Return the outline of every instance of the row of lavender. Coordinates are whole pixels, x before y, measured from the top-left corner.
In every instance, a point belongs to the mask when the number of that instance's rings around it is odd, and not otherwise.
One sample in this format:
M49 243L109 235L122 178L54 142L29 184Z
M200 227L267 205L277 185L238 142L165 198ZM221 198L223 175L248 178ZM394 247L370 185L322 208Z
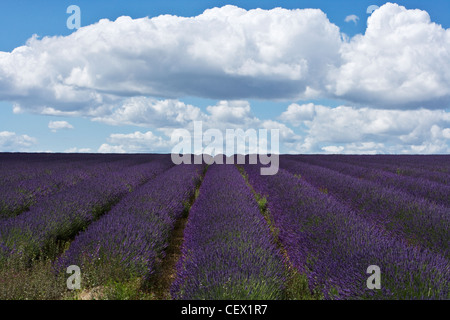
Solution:
M283 157L282 168L277 176L260 176L259 166L245 166L250 182L258 192L266 196L282 243L295 267L308 275L311 289L320 289L327 298L416 298L449 299L448 227L449 223L448 206L435 204L408 191L405 184L385 186L389 179L381 182L366 175L364 180L356 178L368 173L361 170L356 174L346 173L349 165L343 162L336 164L317 158L319 166ZM57 241L71 239L81 231L64 254L54 265L61 272L70 264L83 265L83 270L90 266L105 278L114 278L117 274L149 277L162 257L175 222L184 210L183 202L191 198L203 167L183 165L174 168L168 156L144 156L130 160L119 160L116 167L109 162L81 182L40 199L30 210L15 217L0 220L0 258L14 256L32 258ZM177 266L177 279L171 289L174 299L276 299L282 297L286 275L283 261L251 192L234 166L213 165L208 171L196 202L192 208L185 234L182 257ZM382 268L383 286L381 291L368 290L365 284L367 265L377 264Z
M2 195L0 202L0 219L11 217L19 214L26 210L46 197L71 187L83 181L92 177L104 175L111 171L117 171L120 167L116 165L110 164L99 163L83 167L74 167L72 163L67 163L54 168L46 174L30 179L26 179L12 183L0 185L0 191Z
M11 185L19 182L43 177L47 175L51 175L55 170L69 166L73 168L78 168L100 163L115 163L119 164L132 163L136 164L144 162L148 160L148 155L134 155L131 157L124 155L85 154L14 154L0 153L0 185L6 184Z
M429 180L446 185L450 184L450 156L445 155L427 156L388 155L379 156L359 155L301 155L291 156L285 155L283 159L299 160L307 162L317 160L335 162L341 162L372 169L376 169L390 172L398 175Z
M395 173L375 168L364 166L364 162L356 163L348 163L348 162L321 156L311 156L307 157L297 157L295 160L325 167L349 176L373 181L383 186L389 186L406 192L416 197L427 199L441 205L450 207L450 185L443 184L422 178L417 178L409 176L405 176Z
M200 190L199 196L192 207L184 234L184 243L182 249L182 257L177 264L177 277L171 288L171 294L176 299L280 299L283 293L285 272L283 259L275 244L269 229L260 211L252 193L235 166L229 165L212 165L208 170Z
M331 194L356 211L365 219L381 226L396 236L407 239L413 244L428 248L449 258L450 235L448 231L450 227L449 207L439 205L422 198L415 197L408 193L401 190L374 182L349 176L330 169L298 161L282 160L280 165L291 173L299 175L315 187Z
M306 181L282 169L274 176L260 176L258 166L246 165L245 169L251 183L257 192L268 197L268 207L273 217L275 225L279 231L279 239L286 250L293 265L301 271L307 274L311 290L321 290L327 299L362 299L366 298L389 299L449 299L448 279L450 278L450 265L448 260L440 254L419 246L412 245L404 239L394 236L373 219L367 219L373 212L363 210L356 210L337 200L331 195L323 192ZM382 290L369 290L366 285L367 276L366 271L369 265L378 265L382 271ZM432 233L433 229L427 231Z
M448 161L450 156L446 155L330 155L328 155L323 157L336 157L346 159L350 161L367 162L382 165L400 165L404 167L412 168L422 170L434 171L435 172L450 173L450 164ZM296 158L299 158L305 157L303 155ZM311 157L315 157L313 154Z
M0 199L0 219L11 217L19 214L28 209L33 205L46 197L73 186L89 178L104 175L112 171L117 171L123 168L138 164L143 161L149 161L148 157L134 157L117 161L115 157L108 157L95 155L73 156L66 159L69 161L62 161L68 156L64 155L61 159L61 155L51 158L42 158L42 155L36 155L27 161L22 160L17 163L14 162L15 156L5 157L3 154L4 161L0 168L0 192L2 196Z
M76 265L83 266L83 270L88 270L98 282L100 278L105 279L136 276L147 277L154 272L158 262L164 255L164 251L168 245L168 241L176 220L180 218L185 208L185 203L191 199L200 180L204 165L179 165L166 171L124 198L107 214L92 224L75 238L70 247L55 264L56 271L63 271L70 265Z
M154 156L147 159L148 163L143 163L123 168L119 166L120 170L110 172L103 170L97 175L63 191L54 194L44 199L27 211L15 217L0 220L0 260L11 255L23 257L27 260L41 254L45 254L49 247L61 240L68 240L108 210L125 195L143 183L173 166L168 156Z

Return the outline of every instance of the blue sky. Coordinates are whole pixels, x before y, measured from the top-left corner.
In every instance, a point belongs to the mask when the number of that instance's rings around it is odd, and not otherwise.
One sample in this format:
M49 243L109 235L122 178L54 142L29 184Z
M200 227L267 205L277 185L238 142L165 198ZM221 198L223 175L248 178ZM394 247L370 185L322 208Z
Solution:
M449 100L450 65L442 65L450 55L450 1L397 1L395 6L382 6L386 2L373 0L255 1L131 1L113 0L81 1L18 1L0 3L0 55L0 101L0 151L105 152L170 152L170 132L178 128L190 128L193 120L207 121L210 128L278 128L282 131L281 153L448 153L450 133ZM116 42L127 41L123 25L141 26L131 34L145 43L138 49L140 58L152 72L158 69L159 54L169 57L168 70L175 64L181 71L169 76L140 73L139 67L129 62L133 60L108 41L95 53L89 46L91 35L113 32ZM169 18L175 29L172 35L164 22L155 22L161 32L161 43L173 36L178 43L159 50L149 43L154 39L142 37L152 26L138 20L124 20L120 24L115 20L123 15L136 19L147 17L152 18L167 14L180 17L198 17L207 9L232 5L245 10L223 9L208 15L208 22L194 34L183 34L182 21L176 17ZM254 39L244 44L234 37L235 45L228 54L221 43L213 43L214 34L205 29L225 25L216 23L215 16L230 15L233 19L229 27L238 29ZM272 52L271 43L255 35L266 26L264 21L271 21L280 38L289 36L279 54ZM186 35L193 43L199 39L211 42L211 52L193 49L192 57L177 56L174 52L184 49ZM77 31L66 28L68 5L78 5L81 9L81 29ZM381 6L373 20L387 24L369 34L366 30L369 16L366 11L370 5ZM286 10L279 14L272 8L290 9L319 8L326 16L293 15ZM86 27L91 29L76 40L73 49L64 51L63 42L73 33L80 34ZM93 61L102 61L102 55L115 66L123 64L129 69L104 70ZM290 19L299 32L291 32L276 18L278 14ZM219 66L208 60L211 55L226 62ZM225 39L231 34L218 28L218 38ZM30 50L20 54L12 50L26 45ZM95 77L109 76L108 82L96 82ZM52 71L41 71L32 61L46 61L38 66ZM110 25L96 23L101 19L116 21ZM255 18L256 31L245 22ZM93 79L81 78L81 67ZM43 37L61 36L44 44ZM251 56L254 47L259 48L260 56ZM38 37L33 43L26 43L35 33ZM286 65L299 71L290 75ZM268 11L250 14L257 7ZM390 36L393 46L383 41ZM122 78L129 76L131 80L125 83ZM69 57L72 52L82 57ZM246 19L239 17L244 11ZM258 63L256 67L247 61ZM380 66L381 61L389 62Z

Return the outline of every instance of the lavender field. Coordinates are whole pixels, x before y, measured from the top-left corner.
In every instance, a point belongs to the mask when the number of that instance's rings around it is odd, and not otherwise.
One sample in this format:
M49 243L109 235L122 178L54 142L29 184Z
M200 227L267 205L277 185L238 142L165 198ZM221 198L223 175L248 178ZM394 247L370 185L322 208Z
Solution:
M174 165L168 154L105 155L93 154L0 154L0 299L213 299L303 300L308 299L450 299L450 156L280 155L280 169L276 175L260 175L261 164L226 165L188 164ZM382 284L379 289L368 288L367 281L371 274L366 271L370 265L379 266ZM81 283L78 290L68 288L68 266L79 266Z

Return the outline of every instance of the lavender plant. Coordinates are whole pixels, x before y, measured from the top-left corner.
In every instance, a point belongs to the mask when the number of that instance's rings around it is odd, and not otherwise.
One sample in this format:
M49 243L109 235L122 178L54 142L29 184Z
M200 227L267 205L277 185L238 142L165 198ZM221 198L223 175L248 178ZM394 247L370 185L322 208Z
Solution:
M87 267L91 274L87 276L95 279L97 284L111 279L137 277L147 278L154 273L158 263L163 256L176 221L184 213L185 205L194 194L196 186L199 182L203 169L203 165L180 165L170 169L142 186L134 192L129 194L113 207L109 213L98 220L77 236L63 256L56 261L55 266L56 271L63 271L70 265L77 265Z
M275 245L269 229L250 190L235 166L228 165L214 165L209 168L201 187L199 197L192 207L184 234L185 238L182 250L182 257L177 264L177 277L171 288L171 294L176 299L280 299L283 293L285 273L283 259Z
M311 290L321 290L328 299L449 299L448 280L450 276L450 265L448 260L440 254L412 244L405 239L394 237L375 221L366 219L361 213L342 203L331 195L320 191L307 182L283 170L274 176L260 176L258 166L245 165L245 169L250 181L257 192L266 196L268 200L268 207L274 219L274 223L279 230L279 238L288 253L290 260L299 271L307 274ZM378 265L382 271L382 290L369 290L366 285L367 276L366 271L369 265ZM363 214L370 215L369 211Z
M121 169L121 171L111 172L103 171L103 173L45 199L28 211L18 216L0 221L0 242L27 260L40 254L46 254L56 242L69 240L78 232L84 228L104 213L122 197L144 182L161 173L172 165L168 158L158 160Z
M364 162L354 163L341 162L339 159L346 159L341 157L337 159L332 160L327 157L315 156L317 157L301 157L302 161L337 171L343 174L372 181L383 186L389 186L406 192L415 197L423 198L445 206L450 207L450 186L445 184L440 183L424 178L420 178L409 176L405 176L399 173L404 172L403 166L397 166L395 173L364 165ZM297 162L301 159L297 157Z
M395 188L345 175L327 168L296 161L284 160L279 164L293 174L298 174L307 181L324 192L333 194L341 201L360 213L364 218L382 226L390 231L392 235L407 239L413 244L422 246L448 257L449 253L450 235L448 231L450 227L450 208L433 203L425 199L416 197Z

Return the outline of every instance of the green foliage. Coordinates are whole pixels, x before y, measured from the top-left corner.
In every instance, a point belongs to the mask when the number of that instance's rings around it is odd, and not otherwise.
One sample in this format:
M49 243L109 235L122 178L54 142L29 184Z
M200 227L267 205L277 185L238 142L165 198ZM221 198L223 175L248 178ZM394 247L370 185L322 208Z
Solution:
M290 300L314 300L323 299L322 293L317 292L311 292L309 289L307 276L298 272L290 263L287 253L279 239L279 228L277 228L273 218L268 207L268 202L267 197L256 192L248 180L248 176L243 167L237 166L239 171L252 191L258 204L260 210L265 219L274 238L274 240L278 247L285 257L286 272L286 285L283 299ZM301 178L301 174L298 174L297 178Z
M64 275L55 275L52 269L52 265L50 261L41 259L33 261L31 267L21 259L10 259L5 263L4 261L0 266L0 300L52 300L63 299L68 293L66 283L66 279Z
M263 212L267 211L267 198L258 194L256 194L256 198L260 211Z
M337 289L334 287L332 287L329 291L329 295L330 299L334 300L338 298L339 297L339 293Z
M291 268L288 272L288 278L287 276L285 295L284 300L319 300L323 299L323 295L319 291L311 292L309 288L307 276L301 273L297 270L295 268Z
M144 292L142 289L141 278L136 278L126 282L112 281L108 283L100 295L101 299L112 300L150 300L154 299L154 294Z
M199 283L203 290L198 290L198 295L192 299L199 300L207 299L216 300L278 300L283 295L279 288L279 284L271 279L265 279L265 280L250 278L237 280L233 281L229 278L220 285L205 287L209 282L207 278L206 278Z
M325 194L328 194L328 189L325 187L321 187L320 186L319 191Z

